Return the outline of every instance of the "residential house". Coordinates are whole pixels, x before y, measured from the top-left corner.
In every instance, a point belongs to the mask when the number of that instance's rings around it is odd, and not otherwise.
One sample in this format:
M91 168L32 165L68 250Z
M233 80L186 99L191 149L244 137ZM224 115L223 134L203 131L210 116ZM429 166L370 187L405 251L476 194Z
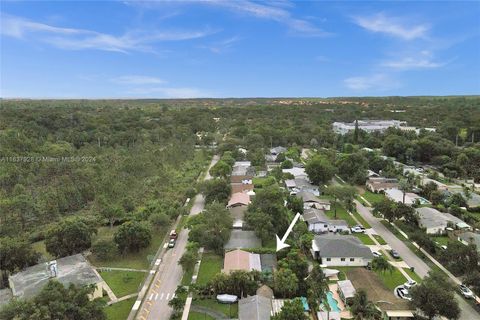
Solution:
M250 203L250 196L246 193L241 192L237 192L232 195L227 205L227 208L230 208L240 206L248 206Z
M389 189L385 190L385 193L386 197L395 202L405 203L406 205L410 205L410 206L416 203L422 204L426 204L430 202L414 193L406 192L404 198L404 192L396 188L391 188L393 189ZM402 200L405 199L405 201Z
M385 192L387 189L398 188L398 181L397 179L381 177L370 177L366 182L366 188L372 192Z
M475 244L478 252L480 252L480 235L479 233L469 232L466 232L459 234L457 239L462 243L465 245L471 244Z
M261 264L260 255L252 253L238 249L231 251L225 253L224 262L224 267L222 272L228 274L233 271L240 270L247 271L247 272L255 270L262 271Z
M462 220L448 213L441 212L433 208L425 207L421 207L416 209L418 215L420 227L424 228L427 234L442 234L446 232L447 227L451 226L457 229L470 229L471 227Z
M103 288L107 286L103 280L97 272L81 254L74 255L61 258L46 263L42 263L29 267L22 271L10 276L8 280L13 296L20 299L28 299L32 298L39 293L49 280L54 279L67 287L70 283L77 285L92 285L96 288L90 297L92 299L102 297L103 293Z
M304 208L312 208L321 209L326 211L330 210L330 201L326 199L321 199L316 196L313 194L307 191L301 191L296 194L296 196L302 199L304 203Z
M385 310L383 313L383 320L406 320L415 319L415 317L414 313L410 310Z
M299 178L289 179L285 180L285 185L287 189L290 193L291 195L295 195L299 192L304 191L311 193L316 196L319 196L320 194L319 188L311 183L308 178L300 177Z
M272 308L272 301L268 298L261 295L255 295L240 299L238 304L239 312L239 320L270 320Z
M318 234L318 233L333 232L341 232L346 231L348 232L349 228L348 223L344 220L334 220L327 217L323 210L318 209L314 208L306 208L302 216L303 220L308 224L308 230Z
M255 175L255 168L251 166L251 162L249 161L236 161L233 166L231 175L230 180L231 178L231 183L242 183L242 181L247 180L252 180Z
M355 296L356 291L351 281L349 280L340 280L342 281L337 281L338 288L338 292L340 297L343 301L345 304Z
M240 182L236 183L231 183L231 194L237 193L241 192L246 193L249 191L251 191L254 189L253 180L251 179L245 179Z
M305 171L305 168L295 167L287 169L282 169L282 172L285 173L291 174L294 178L299 178L308 179L308 175Z
M325 234L323 235L316 235L312 241L312 247L311 252L314 258L320 261L320 263L328 267L331 266L367 266L373 259L373 255L370 249L366 246L356 237L351 235Z

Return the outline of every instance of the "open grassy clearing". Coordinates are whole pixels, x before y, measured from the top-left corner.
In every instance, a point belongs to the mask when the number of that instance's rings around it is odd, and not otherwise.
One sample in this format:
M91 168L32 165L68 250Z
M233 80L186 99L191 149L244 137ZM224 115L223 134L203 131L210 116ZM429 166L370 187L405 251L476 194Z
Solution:
M140 286L142 282L146 276L146 273L142 272L112 270L110 271L101 271L99 272L102 277L118 298L130 294L138 292Z
M360 239L361 240L363 244L368 245L375 245L375 243L369 236L369 235L362 233L354 233L353 235Z
M407 280L403 274L396 268L395 268L391 271L393 272L388 271L382 272L378 271L374 272L379 276L383 283L388 289L393 290L398 286L406 282Z
M196 299L198 300L193 300L192 304L202 306L214 310L221 312L227 316L229 318L237 318L238 316L238 305L237 303L231 304L223 304L218 302L214 299Z
M413 271L409 268L403 268L404 271L414 280L418 283L422 281L422 280L419 275L418 275Z
M376 203L381 202L384 198L385 200L385 195L381 193L374 193L370 191L366 190L362 195L366 200L372 204L372 206Z
M126 300L118 302L109 306L106 306L105 309L104 309L108 320L123 320L127 319L133 305L135 303L136 297L133 297Z
M448 246L448 243L452 241L448 236L432 236L432 240L436 242L441 246L444 245Z
M357 225L357 223L349 213L342 206L337 203L336 214L336 219L341 220L345 220L350 227L356 225ZM332 203L331 210L325 212L327 216L333 219L334 219L335 213L334 206Z
M114 258L106 260L100 260L93 256L89 256L89 260L94 266L101 267L116 267L138 269L148 269L158 249L161 245L170 227L164 227L152 233L152 240L149 246L135 253L119 254L114 257ZM93 241L94 242L99 239L113 239L113 235L117 227L116 226L112 228L106 227L99 228L98 232Z
M202 313L191 311L189 313L188 320L214 320L216 319L208 315Z
M387 243L381 236L377 235L373 235L374 238L378 241L380 245L386 245Z
M359 222L366 228L371 228L371 226L359 213L354 210L352 213Z
M220 273L223 266L223 258L213 253L204 253L202 257L202 261L201 262L197 280L197 283L200 285L206 284L210 280L218 273Z

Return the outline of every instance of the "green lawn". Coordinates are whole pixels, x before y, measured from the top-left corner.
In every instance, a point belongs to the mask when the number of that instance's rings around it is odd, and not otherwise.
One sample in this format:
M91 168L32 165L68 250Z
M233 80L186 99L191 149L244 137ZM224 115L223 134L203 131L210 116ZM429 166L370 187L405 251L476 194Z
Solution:
M197 284L201 285L205 284L211 279L218 273L220 273L223 266L223 259L222 257L212 253L204 253L202 257L202 261L201 262L197 280Z
M441 246L443 245L447 245L448 247L448 243L452 241L448 236L432 236L432 240L436 242Z
M407 280L401 272L396 268L394 268L390 274L389 270L384 272L376 271L377 274L388 289L394 290L396 287L406 282Z
M216 319L208 315L202 313L190 311L189 313L188 320L214 320Z
M358 212L354 211L352 212L356 219L366 228L371 228L371 226Z
M361 195L366 199L366 200L372 204L372 206L376 203L381 202L384 198L385 200L385 195L380 193L374 193L370 191L366 190L364 194Z
M136 300L136 296L128 299L105 307L105 311L108 320L122 320L127 319L132 307Z
M201 306L224 313L228 318L237 318L238 316L238 305L237 303L233 304L224 304L220 303L213 299L199 299L193 301L192 304Z
M347 279L346 272L350 269L355 267L336 267L333 269L339 270L338 276L339 280L345 280Z
M374 238L378 241L380 245L384 245L388 244L386 242L381 236L377 235L373 235Z
M130 294L138 292L140 285L146 276L146 273L142 272L123 271L114 270L110 271L103 271L99 272L102 277L118 298Z
M419 283L423 280L414 272L410 270L412 269L408 268L403 268L404 272L405 270L407 274L414 280L418 283Z
M192 269L188 270L185 271L182 278L181 285L184 286L189 286L191 283L192 278L194 269L193 267Z
M368 245L375 245L375 243L369 236L369 235L362 233L354 233L353 235L360 239L361 240L363 244Z
M356 225L357 225L357 223L353 218L342 206L337 203L337 219L344 220L345 220L350 227ZM334 206L332 202L331 209L331 210L325 212L328 217L333 218L334 218Z
M149 269L150 264L154 257L159 247L161 246L165 236L170 229L170 227L165 227L152 233L152 240L149 246L135 253L119 254L113 258L108 260L98 260L93 255L89 256L89 259L94 266L101 267L117 267L137 269ZM94 242L99 239L113 239L113 235L117 227L111 229L108 227L102 227L98 229L98 233L92 241Z

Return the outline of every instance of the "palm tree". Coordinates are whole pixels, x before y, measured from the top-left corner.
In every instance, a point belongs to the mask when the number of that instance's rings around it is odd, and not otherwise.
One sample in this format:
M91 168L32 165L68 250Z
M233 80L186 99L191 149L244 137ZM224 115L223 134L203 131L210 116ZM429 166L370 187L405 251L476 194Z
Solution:
M368 300L367 294L365 290L361 289L356 292L356 293L352 300L351 311L353 316L355 320L376 320L381 319L381 314L379 310L375 306L372 302Z
M383 257L377 257L372 260L372 268L377 271L379 271L383 273L388 270L391 274L393 271L393 266Z
M407 180L405 179L401 179L398 184L399 188L403 193L403 204L405 204L405 198L406 192L410 191L411 187L411 183Z

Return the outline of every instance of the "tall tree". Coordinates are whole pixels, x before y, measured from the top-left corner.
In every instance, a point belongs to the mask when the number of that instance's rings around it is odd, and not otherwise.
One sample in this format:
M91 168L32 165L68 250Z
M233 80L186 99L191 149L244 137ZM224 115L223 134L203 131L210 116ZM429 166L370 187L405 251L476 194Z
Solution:
M318 185L322 185L326 183L331 180L334 175L336 170L334 166L326 159L320 156L316 156L307 162L305 169L306 173L307 173L309 178L314 184Z
M117 245L119 250L123 253L128 252L137 252L141 249L146 247L150 244L152 237L152 233L149 225L143 222L131 221L127 221L120 226L114 235L114 240Z
M275 291L279 293L282 297L291 297L297 292L298 288L298 279L294 272L287 268L282 268L274 273L274 285Z
M354 298L353 296L351 307L351 311L353 315L355 320L381 320L381 311L377 310L374 304L370 301L368 299L366 291L361 289L356 292Z
M308 318L305 314L302 302L299 298L294 299L289 301L286 301L282 307L281 311L270 319L274 320L307 320Z
M45 244L47 252L58 258L82 252L91 246L92 235L97 232L96 228L84 220L79 218L71 218L62 221L50 228L47 232L45 238Z

